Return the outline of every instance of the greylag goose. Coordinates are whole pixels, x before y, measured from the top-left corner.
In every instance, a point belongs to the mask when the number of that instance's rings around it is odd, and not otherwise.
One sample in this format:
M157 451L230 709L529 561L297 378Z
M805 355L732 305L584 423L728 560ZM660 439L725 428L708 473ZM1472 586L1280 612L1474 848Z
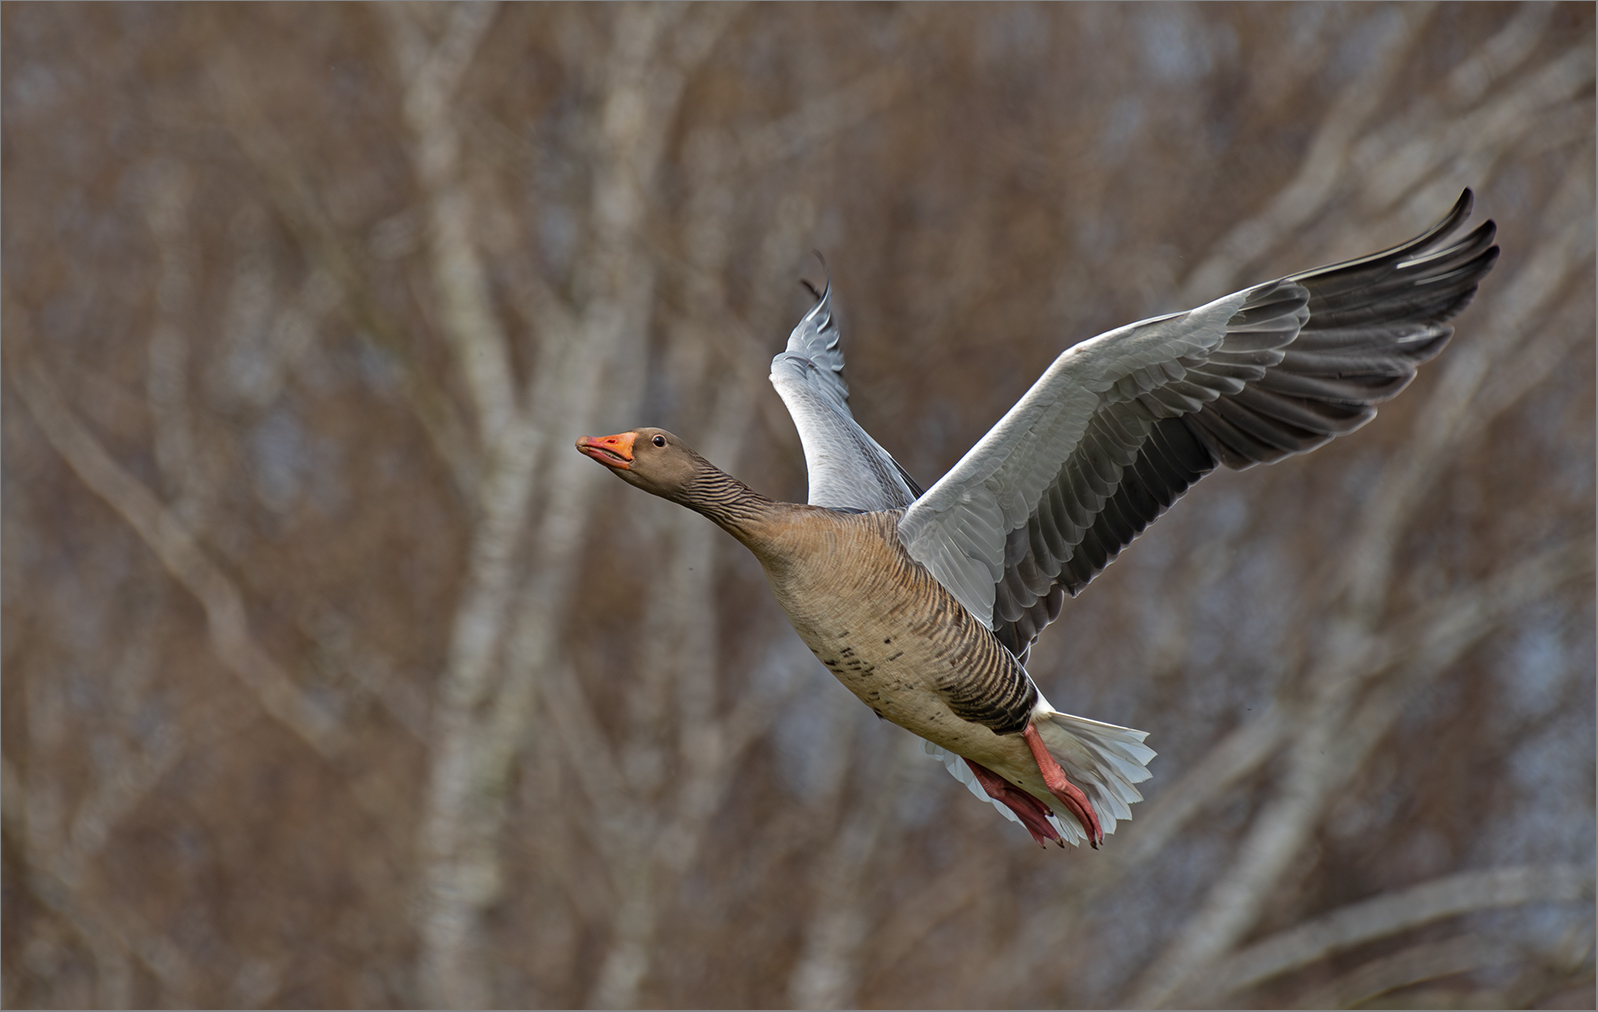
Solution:
M801 638L838 680L876 713L926 740L924 747L974 792L1025 828L1040 845L1102 841L1129 814L1155 753L1143 743L1147 733L1058 712L1023 666L1037 634L1153 520L1218 463L1237 470L1313 449L1362 425L1449 341L1449 319L1463 309L1498 256L1491 220L1447 245L1471 208L1468 189L1441 223L1409 242L1380 253L1254 286L1197 308L1124 326L1065 349L1022 399L926 492L851 416L829 283L773 361L770 377L799 430L808 473L808 503L773 502L711 464L672 433L655 427L577 440L577 448L632 485L700 512L741 542L760 560L774 594Z

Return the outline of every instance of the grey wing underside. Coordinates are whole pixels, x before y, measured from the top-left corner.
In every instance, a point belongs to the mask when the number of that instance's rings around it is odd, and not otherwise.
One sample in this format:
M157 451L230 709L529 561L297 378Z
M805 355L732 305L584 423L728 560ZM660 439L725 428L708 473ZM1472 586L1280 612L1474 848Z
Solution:
M848 391L841 374L844 364L837 321L830 307L830 283L790 336L785 350L772 360L770 379L787 407L799 433L807 464L809 504L837 509L877 511L905 508L922 492L909 474L854 420L847 403Z
M1083 342L1065 351L1014 408L945 476L908 509L898 528L902 544L1017 656L1024 659L1036 634L1130 542L1200 478L1222 463L1237 470L1312 449L1374 418L1376 406L1408 385L1418 365L1439 353L1453 333L1446 321L1464 308L1498 255L1491 220L1445 246L1471 209L1468 189L1443 221L1417 238L1390 250L1260 285L1188 312L1142 321Z

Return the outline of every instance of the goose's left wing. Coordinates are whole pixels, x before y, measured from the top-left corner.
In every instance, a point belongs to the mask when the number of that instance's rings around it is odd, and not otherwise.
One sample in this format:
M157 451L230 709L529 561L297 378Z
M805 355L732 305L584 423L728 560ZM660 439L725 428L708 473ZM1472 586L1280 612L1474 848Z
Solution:
M772 360L770 380L785 403L799 433L805 454L808 478L808 504L838 509L878 511L907 507L922 491L910 476L853 418L847 403L848 391L841 374L844 364L837 321L830 309L830 281L812 308L792 332L785 350Z
M1396 394L1412 379L1417 365L1438 354L1453 332L1445 322L1463 308L1498 255L1490 220L1450 246L1444 244L1470 211L1468 189L1444 221L1407 244L1371 256L1259 285L1188 312L1142 321L1083 342L1063 352L1021 400L949 472L909 508L898 526L902 545L1017 656L1024 658L1038 631L1057 616L1065 595L1075 595L1154 519L1218 463L1239 469L1312 449L1374 418L1375 404Z

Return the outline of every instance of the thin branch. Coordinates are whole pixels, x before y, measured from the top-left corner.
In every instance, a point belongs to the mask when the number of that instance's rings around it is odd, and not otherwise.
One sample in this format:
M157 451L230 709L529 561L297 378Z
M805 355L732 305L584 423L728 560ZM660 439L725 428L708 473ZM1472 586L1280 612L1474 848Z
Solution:
M392 28L397 61L410 80L403 107L415 140L410 151L429 211L433 285L440 300L442 329L453 350L477 415L479 445L491 449L517 414L508 339L494 311L486 273L472 233L476 208L462 165L461 137L455 109L456 92L496 13L494 3L464 3L452 7L445 35L421 56L413 36L417 31L406 8L396 5L380 7Z
M429 702L422 690L398 677L390 665L368 644L359 641L354 624L336 609L310 591L301 591L293 617L297 628L320 648L327 662L340 673L349 677L359 689L378 701L385 711L417 742L427 746L430 739Z
M1272 936L1242 950L1217 965L1182 994L1185 1002L1202 1003L1209 998L1227 995L1365 943L1413 929L1435 921L1477 911L1543 902L1590 902L1593 896L1593 870L1569 864L1504 868L1451 875L1345 907Z
M228 669L253 693L265 710L324 757L333 757L342 749L342 734L335 717L314 705L250 634L243 598L233 581L212 563L181 521L145 485L118 464L68 408L43 366L29 361L12 373L12 382L47 439L89 489L106 501L146 543L171 575L193 595L205 611L212 647Z
M1426 613L1431 619L1419 631L1406 622L1378 637L1368 637L1366 649L1334 651L1326 670L1338 672L1334 680L1324 672L1311 674L1305 681L1351 685L1367 682L1394 664L1414 656L1400 677L1386 679L1367 705L1350 713L1345 692L1325 694L1293 724L1298 728L1286 776L1236 849L1238 857L1212 888L1204 905L1143 976L1129 1003L1137 1007L1154 1007L1187 997L1188 982L1203 972L1255 923L1270 891L1321 818L1337 786L1347 781L1363 764L1412 693L1457 662L1464 652L1495 630L1517 610L1565 582L1591 578L1590 546L1564 546L1523 561L1491 580L1491 594L1476 584Z
M1377 670L1363 680L1377 682L1329 750L1329 768L1352 771L1361 768L1417 691L1454 666L1462 656L1527 606L1546 598L1565 585L1592 581L1595 546L1588 541L1565 544L1522 560L1484 582L1473 585L1399 623L1381 639L1384 647L1372 660ZM1387 677L1376 680L1391 667L1395 670Z
M161 160L149 165L144 188L145 218L158 250L160 267L156 288L156 316L149 340L146 395L154 431L153 450L176 514L191 526L203 526L211 497L212 482L206 471L191 422L188 401L189 338L182 324L183 316L192 310L195 299L195 271L198 258L188 222L188 207L194 185L189 171L181 164Z
M996 879L1000 864L983 859L991 856L985 853L972 853L952 863L949 871L896 906L871 935L870 976L890 974L899 962L916 950L930 934L950 919L963 914L985 894L991 891L1002 891L1004 884Z
M749 172L766 169L773 163L813 152L852 127L870 120L887 110L905 93L911 82L911 76L900 63L872 72L836 90L806 101L788 115L750 130L739 137L736 147L737 161L726 168Z
M1444 359L1441 376L1417 416L1417 424L1401 458L1391 458L1346 545L1339 574L1326 585L1350 588L1352 612L1374 617L1385 600L1402 528L1414 514L1420 498L1492 419L1480 396L1503 363L1510 362L1527 337L1526 326L1548 314L1550 302L1565 290L1566 279L1586 262L1579 254L1583 240L1590 251L1590 197L1591 163L1578 159L1545 209L1543 234L1547 237L1513 275L1500 285L1490 318L1473 323L1474 340L1459 342ZM1489 406L1503 411L1510 404L1496 398ZM1589 218L1579 216L1584 207Z
M295 168L300 161L269 119L256 105L255 92L246 81L243 60L227 40L228 32L215 29L207 69L220 118L246 158L265 182L266 194L308 258L335 281L345 312L359 335L399 364L398 392L417 419L440 461L449 469L456 491L469 503L475 503L480 464L467 427L444 387L414 358L404 327L392 319L371 289L357 255L347 246L340 228L333 223L311 183Z
M906 762L921 762L919 742L907 736L896 739L888 763L874 764L867 788L832 835L831 844L814 867L809 916L805 923L801 952L789 976L788 995L793 1008L852 1008L858 1005L858 989L871 948L873 892L869 875L894 816L894 798L903 786ZM918 754L915 759L906 759L912 751Z
M612 868L621 862L622 852L613 849L629 832L627 825L636 816L630 809L624 776L615 762L611 745L601 729L574 671L569 664L560 664L546 672L541 690L550 708L559 717L551 721L553 731L564 747L567 763L588 801L588 809L596 815L596 844Z
M1345 174L1344 164L1368 120L1376 112L1394 76L1405 64L1405 58L1432 13L1433 4L1404 5L1376 45L1378 52L1372 68L1359 76L1342 91L1324 116L1293 180L1258 214L1234 226L1190 273L1182 291L1183 305L1197 305L1231 289L1242 269L1324 210ZM1371 17L1386 17L1384 12Z
M30 786L25 776L11 762L0 757L0 824L22 852L26 878L31 893L75 931L93 953L99 974L95 993L101 1007L129 1007L132 1003L132 982L128 958L131 954L164 986L168 1002L179 1005L192 1005L196 973L179 946L166 935L131 912L83 897L87 853L71 839L61 840L29 818ZM176 758L165 754L155 759L158 765Z
M1091 895L1100 895L1105 887L1119 881L1128 872L1151 859L1171 843L1191 820L1215 803L1216 799L1259 769L1273 755L1292 727L1280 705L1272 705L1257 717L1233 730L1205 754L1203 759L1166 788L1124 832L1128 837L1122 847L1108 849L1108 882L1095 881L1090 888Z
M1417 149L1414 142L1423 136L1432 151L1442 145L1451 125L1474 114L1469 110L1504 89L1503 81L1535 53L1550 20L1554 5L1543 3L1528 3L1490 39L1472 51L1451 70L1437 91L1419 94L1407 107L1356 143L1348 159L1354 177L1362 179L1381 172L1376 166L1394 167L1407 159L1394 154L1407 149L1429 165L1437 164L1426 149ZM1395 192L1375 201L1367 188L1362 203L1372 210L1388 207L1398 197ZM1427 208L1416 208L1410 220L1416 226L1431 221L1435 212ZM1441 199L1450 200L1455 194L1446 192Z
M1294 1006L1303 1009L1355 1008L1391 991L1428 981L1502 965L1520 958L1522 954L1498 940L1467 934L1436 943L1422 943L1370 961L1299 999Z
M1474 167L1469 176L1485 177L1492 161L1515 149L1520 140L1539 126L1541 114L1564 106L1584 91L1590 93L1594 71L1594 55L1590 46L1575 45L1531 74L1494 94L1492 100L1466 114L1440 115L1415 128L1393 132L1394 147L1377 163L1373 152L1357 152L1353 162L1358 176L1366 181L1361 201L1370 208L1384 207L1425 180L1433 180L1429 188L1437 190L1439 199L1446 200L1459 174L1447 172L1449 165ZM1370 165L1360 164L1360 156L1373 159Z

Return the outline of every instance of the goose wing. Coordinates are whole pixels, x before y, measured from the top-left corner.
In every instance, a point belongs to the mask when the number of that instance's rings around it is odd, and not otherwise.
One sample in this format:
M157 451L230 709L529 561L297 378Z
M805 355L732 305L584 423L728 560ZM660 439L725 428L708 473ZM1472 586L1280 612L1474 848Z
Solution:
M1187 312L1142 321L1087 340L1063 352L1020 401L944 477L908 508L897 530L903 546L1022 660L1039 631L1057 616L1065 595L1076 595L1136 536L1217 463L1237 470L1315 448L1373 418L1376 404L1393 396L1411 381L1418 365L1439 353L1453 332L1446 321L1463 309L1498 256L1491 220L1448 245L1472 205L1467 189L1449 214L1425 234L1390 250L1259 285Z
M785 403L798 430L804 451L808 476L808 504L837 509L880 511L906 507L923 492L910 476L853 418L847 402L848 391L841 375L844 364L837 321L830 307L830 281L816 303L791 333L785 350L772 360L770 380Z

